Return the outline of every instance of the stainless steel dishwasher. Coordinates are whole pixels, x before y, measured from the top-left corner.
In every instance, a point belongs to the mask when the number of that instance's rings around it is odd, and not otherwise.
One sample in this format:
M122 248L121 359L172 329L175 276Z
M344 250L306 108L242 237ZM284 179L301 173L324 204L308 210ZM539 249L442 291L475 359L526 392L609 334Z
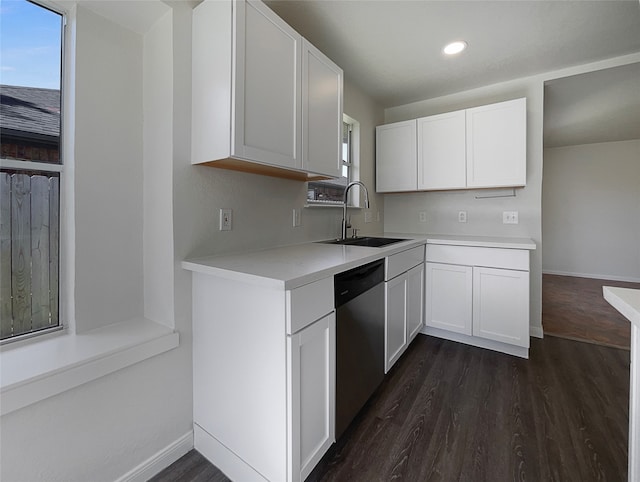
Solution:
M339 438L384 378L384 313L385 309L384 298L384 259L335 275L336 337L336 438Z

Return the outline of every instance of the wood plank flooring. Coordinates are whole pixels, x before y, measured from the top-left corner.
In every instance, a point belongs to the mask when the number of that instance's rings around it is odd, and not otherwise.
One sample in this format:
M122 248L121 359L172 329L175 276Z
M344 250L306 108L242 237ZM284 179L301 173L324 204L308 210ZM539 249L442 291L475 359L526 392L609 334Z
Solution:
M640 289L640 283L633 283L543 274L542 295L543 327L545 335L549 335L626 349L630 349L630 323L603 299L602 286L616 286Z
M339 441L333 446L308 478L308 482L331 481L463 481L468 482L537 481L626 481L629 384L629 351L552 337L531 340L530 360L526 360L445 340L419 335ZM225 477L195 451L191 452L151 480L155 482L182 481L227 481Z

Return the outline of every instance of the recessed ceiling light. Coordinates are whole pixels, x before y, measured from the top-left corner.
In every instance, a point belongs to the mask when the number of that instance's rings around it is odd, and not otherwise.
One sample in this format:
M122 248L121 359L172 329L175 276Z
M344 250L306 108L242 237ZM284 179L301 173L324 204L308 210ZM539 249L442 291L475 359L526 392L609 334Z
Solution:
M454 55L459 53L466 49L467 45L468 44L464 41L457 41L450 43L444 47L443 52L447 55Z

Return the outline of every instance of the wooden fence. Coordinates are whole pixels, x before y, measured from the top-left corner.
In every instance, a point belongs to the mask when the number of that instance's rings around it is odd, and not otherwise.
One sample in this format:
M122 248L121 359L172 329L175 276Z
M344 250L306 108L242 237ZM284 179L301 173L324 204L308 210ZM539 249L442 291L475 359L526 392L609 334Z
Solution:
M4 339L59 325L59 177L58 173L16 171L3 169L0 174L0 338Z

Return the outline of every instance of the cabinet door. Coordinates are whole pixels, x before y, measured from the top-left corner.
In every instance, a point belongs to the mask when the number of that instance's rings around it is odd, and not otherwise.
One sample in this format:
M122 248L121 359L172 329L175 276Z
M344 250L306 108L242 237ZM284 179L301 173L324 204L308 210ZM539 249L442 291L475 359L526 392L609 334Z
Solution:
M310 43L303 39L302 75L302 97L303 145L302 168L306 171L336 177L341 177L342 120L343 112L343 71L327 57Z
M420 331L424 324L424 263L422 263L407 272L407 333L408 343L410 343Z
M301 36L261 2L236 1L234 15L236 56L235 61L235 86L232 99L235 115L232 148L232 155L241 158L289 168L301 168L301 162L301 48L302 40Z
M467 335L472 335L473 267L435 263L426 263L425 325Z
M376 127L376 192L385 192L417 191L417 147L416 120L411 120Z
M385 283L385 305L386 309L385 318L385 374L389 371L393 365L402 354L407 345L407 275L403 274Z
M524 271L476 267L473 271L473 334L480 337L529 348L529 273Z
M418 152L417 156L418 190L458 189L466 187L465 118L465 110L453 112L417 119L417 136Z
M467 149L467 187L476 187L524 186L526 182L526 98L474 108L466 110Z
M288 479L294 482L305 479L335 440L335 370L336 348L335 314L331 313L308 327L287 338L289 365L290 370L288 383L291 403L291 421L289 425L288 450L292 462L289 466L290 473Z

